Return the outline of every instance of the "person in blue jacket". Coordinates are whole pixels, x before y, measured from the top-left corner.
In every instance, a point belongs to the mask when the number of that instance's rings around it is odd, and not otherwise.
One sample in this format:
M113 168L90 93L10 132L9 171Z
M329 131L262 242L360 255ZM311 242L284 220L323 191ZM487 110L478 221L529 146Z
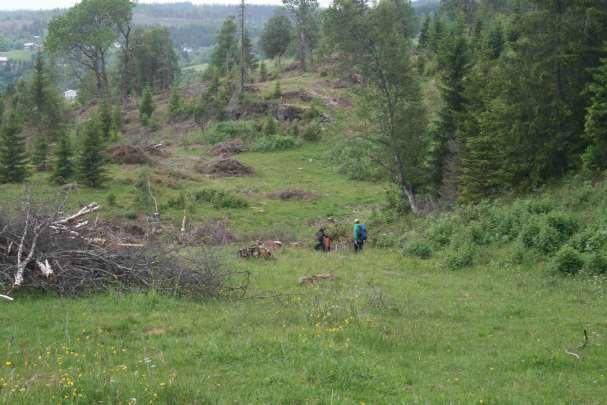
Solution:
M367 239L367 232L365 224L360 223L359 219L355 219L354 224L353 235L354 249L356 253L362 250Z

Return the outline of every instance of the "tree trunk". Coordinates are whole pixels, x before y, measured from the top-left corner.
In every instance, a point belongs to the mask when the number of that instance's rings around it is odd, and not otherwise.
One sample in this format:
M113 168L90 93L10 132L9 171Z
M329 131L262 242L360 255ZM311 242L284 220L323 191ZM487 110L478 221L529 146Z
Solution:
M130 49L130 34L131 28L129 24L123 34L124 39L123 46L123 61L121 83L121 101L123 105L126 105L131 92L130 73L130 62L131 58Z
M300 29L299 33L299 37L298 46L299 44L298 54L299 58L302 68L303 71L306 71L306 57L305 53L306 49L306 41L305 34L303 30L304 29Z
M401 189L402 193L407 200L412 211L415 215L419 215L421 213L420 210L415 194L411 187L407 186L408 185L403 185Z

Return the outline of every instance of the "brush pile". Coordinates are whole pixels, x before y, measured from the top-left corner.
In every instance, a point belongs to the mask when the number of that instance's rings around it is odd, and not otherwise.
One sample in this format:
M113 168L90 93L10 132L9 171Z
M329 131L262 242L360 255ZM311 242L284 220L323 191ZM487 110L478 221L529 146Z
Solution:
M161 293L196 298L214 297L246 293L247 273L234 273L226 270L218 256L204 251L197 256L187 258L183 255L151 243L136 244L119 242L106 235L102 235L96 227L96 220L92 222L84 218L100 209L99 204L91 203L72 215L65 215L61 208L48 209L48 203L36 207L28 198L17 213L0 212L0 293L9 298L18 288L55 293L62 296L74 296L111 290L142 290L153 289Z

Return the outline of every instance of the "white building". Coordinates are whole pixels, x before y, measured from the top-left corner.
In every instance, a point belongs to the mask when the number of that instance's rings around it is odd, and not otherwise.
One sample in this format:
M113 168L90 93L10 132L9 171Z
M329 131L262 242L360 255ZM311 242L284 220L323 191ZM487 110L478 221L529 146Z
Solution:
M4 65L8 64L9 60L8 57L2 56L0 56L0 65Z
M64 96L65 100L71 102L75 101L78 95L78 91L74 90L71 89L64 92Z

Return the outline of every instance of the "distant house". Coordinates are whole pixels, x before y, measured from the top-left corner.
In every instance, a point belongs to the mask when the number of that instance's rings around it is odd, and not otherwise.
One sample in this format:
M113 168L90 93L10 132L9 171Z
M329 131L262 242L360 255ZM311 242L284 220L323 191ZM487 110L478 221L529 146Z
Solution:
M31 51L35 49L36 48L36 44L33 42L27 42L29 43L25 43L23 47L24 47L24 50L28 50Z
M2 65L3 66L8 64L9 62L9 58L4 56L0 56L0 65Z
M64 92L64 97L66 101L70 101L71 102L75 101L78 95L78 91L74 90L71 89Z

